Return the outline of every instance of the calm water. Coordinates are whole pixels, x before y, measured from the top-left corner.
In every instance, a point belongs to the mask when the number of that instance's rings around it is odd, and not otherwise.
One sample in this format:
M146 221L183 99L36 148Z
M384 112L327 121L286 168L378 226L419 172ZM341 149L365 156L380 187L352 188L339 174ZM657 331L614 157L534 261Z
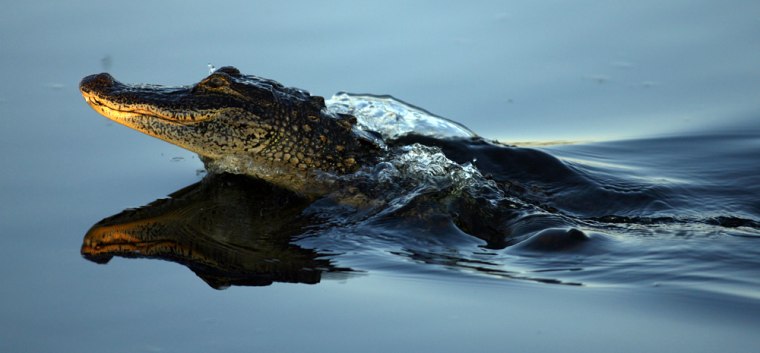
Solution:
M135 3L114 5L86 2L8 3L0 14L0 151L0 262L4 284L0 289L0 350L9 352L406 351L637 351L750 352L760 343L760 136L759 5L750 1L722 5L709 2L543 2L485 2L463 6L331 3L322 5L262 3ZM338 91L390 94L460 122L486 138L513 142L570 140L582 142L525 149L474 142L415 139L441 148L449 162L434 150L405 150L406 161L441 166L447 173L429 176L419 189L404 189L414 168L379 169L374 176L395 176L381 195L387 203L360 210L324 200L307 205L252 181L235 177L207 178L194 154L111 123L90 111L75 89L80 77L105 70L124 81L188 85L207 75L206 64L229 65L328 97ZM166 219L173 214L159 241L122 242L114 257L83 258L80 254L90 228L137 219ZM137 252L161 260L131 259ZM447 197L456 188L465 198Z

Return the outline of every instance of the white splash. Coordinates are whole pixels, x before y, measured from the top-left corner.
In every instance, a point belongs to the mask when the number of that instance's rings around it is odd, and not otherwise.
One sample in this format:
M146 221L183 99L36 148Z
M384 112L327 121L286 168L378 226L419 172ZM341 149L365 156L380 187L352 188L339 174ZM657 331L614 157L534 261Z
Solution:
M349 114L356 117L360 129L367 131L373 131L381 134L384 139L394 139L409 134L415 134L439 138L469 138L478 136L466 127L456 122L435 115L420 108L396 99L390 96L382 96L363 94L351 94L343 92L339 92L326 101L327 109L336 113Z
M476 167L470 163L459 164L447 158L439 148L427 146L415 143L410 145L400 147L392 152L388 158L374 166L370 166L355 174L343 176L342 179L352 186L368 182L372 190L383 190L374 197L383 198L387 203L398 206L406 204L411 200L422 194L443 192L449 195L458 195L464 193L474 196L479 195L495 200L505 197L494 182L484 177Z

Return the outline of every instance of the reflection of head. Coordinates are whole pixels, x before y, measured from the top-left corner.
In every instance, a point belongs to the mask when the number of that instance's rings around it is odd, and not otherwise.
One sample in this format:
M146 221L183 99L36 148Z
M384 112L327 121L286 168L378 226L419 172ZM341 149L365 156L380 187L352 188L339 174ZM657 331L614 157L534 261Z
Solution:
M215 289L233 285L268 285L275 282L319 283L322 271L335 271L328 260L320 259L318 253L290 244L291 237L300 233L304 220L299 215L308 202L287 191L282 190L260 181L233 175L216 175L174 193L169 198L156 201L139 209L127 210L98 222L85 235L81 251L85 258L98 263L106 263L114 256L123 257L160 259L184 264Z

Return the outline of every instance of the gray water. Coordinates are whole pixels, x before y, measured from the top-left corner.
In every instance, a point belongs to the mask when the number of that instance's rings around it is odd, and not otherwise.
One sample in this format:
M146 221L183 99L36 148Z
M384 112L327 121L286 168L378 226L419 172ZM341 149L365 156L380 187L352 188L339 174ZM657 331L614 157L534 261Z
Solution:
M436 269L407 271L404 264L367 264L372 270L311 285L278 283L267 287L234 287L220 291L211 288L182 266L162 261L115 259L105 267L86 261L79 254L83 235L96 221L127 208L141 206L201 179L202 164L193 154L104 120L85 105L75 87L84 75L107 71L121 81L189 85L208 74L207 64L228 65L327 97L338 91L390 94L463 124L484 137L512 141L595 141L668 135L690 132L756 129L760 102L760 6L755 2L570 2L388 3L297 3L133 2L48 2L5 4L0 12L0 163L0 276L0 350L10 352L371 351L632 351L751 352L759 343L760 291L755 284L725 288L719 280L673 288L639 276L632 286L601 284L571 287L525 281L441 274ZM679 248L677 237L667 244L688 254L688 242ZM555 150L560 154L584 153L580 147ZM757 278L754 268L745 266L743 276Z

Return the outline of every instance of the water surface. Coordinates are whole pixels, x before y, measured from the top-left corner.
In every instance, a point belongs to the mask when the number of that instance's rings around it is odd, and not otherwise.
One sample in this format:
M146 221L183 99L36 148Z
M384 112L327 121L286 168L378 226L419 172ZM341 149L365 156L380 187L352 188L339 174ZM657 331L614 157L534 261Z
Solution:
M332 2L327 4L139 2L116 4L88 2L7 3L0 15L0 122L0 245L4 284L0 289L0 350L40 352L207 351L558 351L642 351L747 352L758 345L758 226L760 220L758 107L760 47L757 2L741 1L728 5L709 2L511 2L482 2L464 5ZM536 148L554 159L513 158L510 165L483 157L505 155L464 142L446 146L464 167L466 153L480 154L472 166L510 182L520 221L509 225L515 240L500 243L453 221L406 223L383 212L360 215L350 210L340 215L332 204L309 205L312 214L327 210L338 217L354 217L341 224L334 219L271 247L301 253L318 276L307 277L314 285L274 282L268 286L234 285L221 291L178 262L115 257L104 267L79 255L86 232L101 219L160 199L203 180L202 165L193 154L101 119L86 106L75 87L83 76L107 70L124 82L190 84L207 74L207 64L229 65L328 97L338 91L389 94L461 123L485 138L512 142L570 140L584 143ZM542 229L580 229L589 239L557 250L540 242Z

